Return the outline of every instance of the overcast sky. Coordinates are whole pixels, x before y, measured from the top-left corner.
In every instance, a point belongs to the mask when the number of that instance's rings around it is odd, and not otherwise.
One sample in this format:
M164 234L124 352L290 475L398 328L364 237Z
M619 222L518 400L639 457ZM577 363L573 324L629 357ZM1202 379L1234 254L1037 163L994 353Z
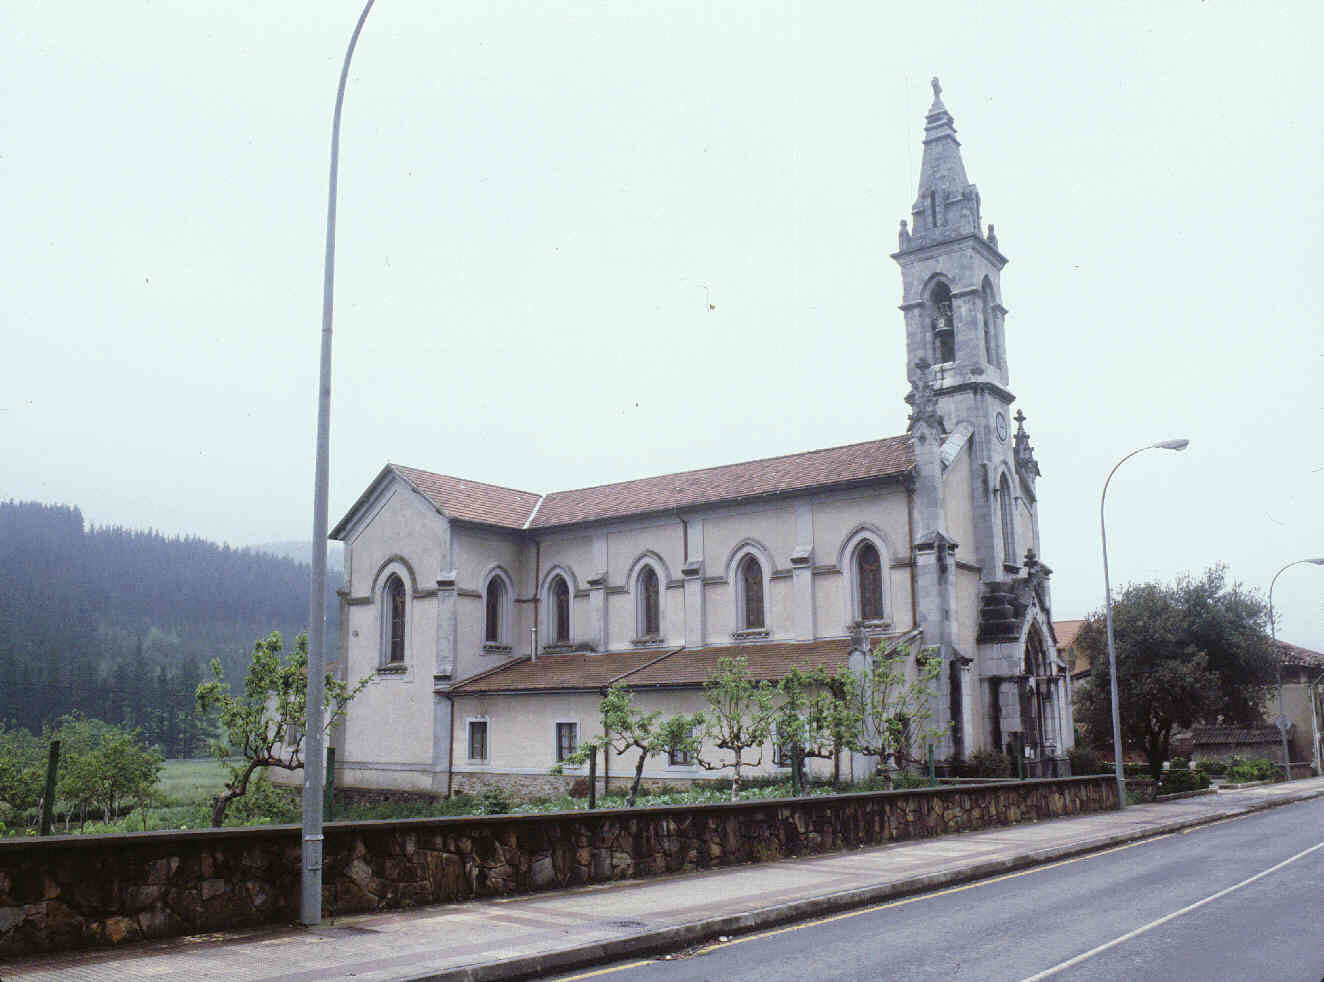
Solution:
M351 70L342 143L332 424L331 516L334 523L387 460L540 492L861 441L904 431L906 389L895 228L914 200L930 75L939 74L968 168L1010 263L1002 277L1011 382L1041 460L1041 532L1058 618L1082 616L1102 604L1097 497L1110 466L1130 449L1162 438L1190 437L1186 453L1147 452L1120 470L1109 494L1110 555L1115 583L1196 573L1217 561L1261 593L1284 562L1324 552L1324 332L1317 295L1323 233L1319 3L906 4L799 2L610 3L378 0ZM237 544L309 537L329 129L336 79L360 0L114 2L7 5L0 11L0 497L78 504L90 521L192 533ZM1324 650L1324 568L1289 570L1275 589L1281 637Z

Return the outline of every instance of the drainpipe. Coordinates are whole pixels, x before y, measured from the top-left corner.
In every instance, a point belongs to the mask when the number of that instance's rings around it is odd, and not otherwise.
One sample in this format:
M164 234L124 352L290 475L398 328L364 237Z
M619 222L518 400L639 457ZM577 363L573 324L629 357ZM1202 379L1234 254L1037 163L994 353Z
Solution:
M540 613L540 593L539 589L540 569L540 542L535 539L535 573L533 583L533 617L530 631L531 643L531 662L536 662L537 650L537 629Z
M446 795L448 799L452 796L453 788L453 774L455 723L455 705L453 697L449 691L444 693L450 704L448 751L447 786Z

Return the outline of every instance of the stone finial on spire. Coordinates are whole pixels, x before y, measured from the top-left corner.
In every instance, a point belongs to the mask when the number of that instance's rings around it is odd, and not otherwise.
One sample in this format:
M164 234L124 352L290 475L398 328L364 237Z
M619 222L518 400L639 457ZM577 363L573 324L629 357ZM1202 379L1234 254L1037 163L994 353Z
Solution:
M940 100L942 90L938 76L931 77L931 86L933 90L935 102Z
M944 428L937 406L937 397L930 375L931 366L927 359L921 358L915 362L911 389L904 399L912 407L909 419L908 433L921 424L933 427L936 434L941 434Z

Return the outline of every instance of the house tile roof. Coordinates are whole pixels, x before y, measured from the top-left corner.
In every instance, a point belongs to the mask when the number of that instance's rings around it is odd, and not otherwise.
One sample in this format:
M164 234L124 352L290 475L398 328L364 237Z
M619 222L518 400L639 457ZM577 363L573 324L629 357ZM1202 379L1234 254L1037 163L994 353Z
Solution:
M904 435L861 443L543 495L477 482L395 464L389 466L438 508L452 517L511 529L544 528L862 481L905 473L914 465L910 438Z
M451 690L454 695L561 690L599 690L618 680L632 688L662 686L699 687L715 673L720 657L746 657L750 676L756 680L776 681L786 676L793 667L808 669L824 667L831 671L845 664L852 648L849 638L802 642L771 642L718 646L696 650L679 649L634 651L603 654L584 653L545 655L534 661L526 658L506 664L456 684Z
M452 517L510 528L523 528L539 502L539 495L531 493L439 474L400 465L390 467L427 498L432 504Z
M1281 641L1277 643L1283 655L1284 663L1292 665L1317 666L1324 667L1324 653L1317 652L1312 650Z
M1228 744L1277 743L1281 738L1279 729L1274 725L1258 726L1207 725L1193 727L1192 741L1194 746Z
M1076 620L1053 621L1053 629L1059 651L1069 648L1073 645L1080 630L1085 621L1081 619Z
M638 670L678 649L653 649L604 654L578 653L544 655L535 660L527 658L504 664L458 683L450 691L454 694L469 694L523 691L540 691L573 689L594 690L606 687L616 679Z
M846 483L902 473L914 465L910 439L905 435L862 443L550 494L544 500L529 526L539 528L806 489L819 486Z

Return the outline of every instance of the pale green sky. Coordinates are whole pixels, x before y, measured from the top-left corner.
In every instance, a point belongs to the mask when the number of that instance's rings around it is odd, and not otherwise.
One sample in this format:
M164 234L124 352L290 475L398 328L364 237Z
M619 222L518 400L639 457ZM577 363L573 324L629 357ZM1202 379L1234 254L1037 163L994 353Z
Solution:
M1127 464L1110 491L1110 543L1115 581L1167 578L1225 560L1236 577L1262 590L1283 562L1324 552L1324 476L1321 318L1312 297L1322 247L1319 3L966 4L377 2L354 60L343 139L332 437L333 522L387 460L536 491L563 489L902 433L905 385L895 230L914 197L929 76L940 74L971 176L1011 263L1003 276L1011 382L1040 456L1043 559L1054 568L1055 617L1080 616L1101 604L1097 494L1110 465L1134 446L1177 435L1193 440L1185 454L1148 453ZM329 123L339 65L360 2L217 3L117 0L0 9L0 332L0 496L79 504L91 521L195 533L240 544L308 536ZM1283 576L1276 591L1282 637L1324 650L1324 571L1305 566Z

